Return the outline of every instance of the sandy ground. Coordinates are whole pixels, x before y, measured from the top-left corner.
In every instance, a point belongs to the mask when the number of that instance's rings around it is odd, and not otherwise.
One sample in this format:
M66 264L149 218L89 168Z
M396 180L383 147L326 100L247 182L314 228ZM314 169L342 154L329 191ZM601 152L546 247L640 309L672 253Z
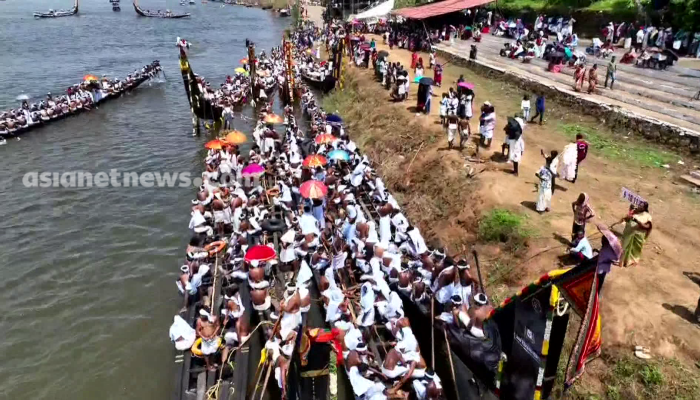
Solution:
M509 163L490 161L492 153L500 149L506 116L518 113L523 93L501 83L480 77L465 69L449 65L443 76L443 88L435 88L431 115L413 115L421 129L414 133L426 139L415 158L412 171L423 166L439 166L448 175L466 167L465 158L473 154L474 142L464 151L446 149L446 136L438 123L439 97L462 73L467 80L476 84L475 115L480 104L489 99L496 107L498 123L491 151L482 149L479 157L488 161L475 167L486 169L479 175L478 204L464 204L465 210L476 206L483 212L493 207L506 207L525 214L538 235L532 240L524 269L523 278L519 284L525 284L544 272L558 267L566 248L561 241L569 237L572 221L571 202L575 200L580 192L588 192L597 215L595 221L610 224L617 221L627 213L628 203L620 198L621 188L626 186L648 200L654 220L654 230L646 244L640 265L628 268L614 267L605 284L602 300L604 347L630 348L638 344L651 347L652 353L693 363L700 359L700 330L690 319L700 294L699 284L686 277L686 273L700 273L700 198L686 187L677 183L675 172L658 168L642 168L638 165L610 160L599 156L593 148L581 166L578 183L558 182L561 187L554 194L552 212L540 216L533 209L537 194L535 172L544 164L539 150L560 150L574 140L557 129L559 122L591 121L577 115L561 116L554 104L548 104L548 116L544 126L528 123L524 134L526 149L518 178L511 174ZM415 103L417 84L412 85L409 100L403 103L390 103L389 94L373 81L372 71L362 69L359 75L361 85L376 85L377 96L387 96L387 113L411 113ZM450 236L459 235L473 238L473 232L466 232L457 217L439 222L443 237L449 243ZM407 51L394 49L389 56L390 61L410 66L410 55ZM599 236L593 225L589 225L588 234L594 247L599 246ZM376 38L379 48L388 50L380 38ZM514 288L489 288L495 291L510 291ZM477 132L478 122L472 120L472 129ZM697 160L686 160L686 164L700 164ZM432 77L432 71L427 69L425 75ZM619 234L623 228L620 224L616 229ZM450 249L453 254L460 249ZM427 54L421 54L426 62Z
M323 26L323 14L326 8L322 6L304 5L308 12L307 18L318 26Z

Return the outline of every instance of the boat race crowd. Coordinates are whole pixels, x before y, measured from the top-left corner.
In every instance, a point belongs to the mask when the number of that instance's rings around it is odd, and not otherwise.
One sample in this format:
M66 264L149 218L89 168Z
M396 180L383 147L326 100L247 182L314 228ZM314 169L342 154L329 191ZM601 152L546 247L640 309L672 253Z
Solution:
M139 69L128 75L122 80L104 76L100 78L93 75L86 75L81 83L76 84L66 89L65 94L57 95L47 94L45 99L29 104L29 97L25 95L17 96L21 103L21 107L0 113L0 137L17 135L35 127L85 111L89 111L104 101L118 96L137 87L145 81L159 75L162 71L159 61L154 62Z
M616 61L612 48L619 43L626 51L620 62L663 69L677 59L673 49L693 49L698 42L686 33L632 23L611 23L601 32L602 38L581 50L573 19L540 15L530 24L518 19L501 19L485 8L466 13L469 24L428 27L412 23L331 21L322 28L307 21L289 33L282 45L243 59L219 87L193 73L193 84L187 87L186 55L190 45L178 37L182 71L193 114L222 117L211 128L202 165L201 182L189 204L189 242L174 267L175 288L182 297L168 334L180 357L190 357L202 372L215 374L217 387L207 386L207 396L240 368L233 360L259 336L264 350L256 376L255 393L269 381L286 394L297 353L304 362L312 345L328 344L336 365L344 370L356 400L448 398L435 370L436 356L422 352L416 330L457 332L471 344L489 341L493 327L489 320L495 311L468 254L428 245L419 228L411 223L368 156L361 151L340 114L322 108L319 93L335 85L338 51L348 67L373 70L378 94L396 102L416 101L416 112L430 114L431 107L439 107L439 123L445 133L449 148L466 146L472 135L480 135L476 149L491 148L493 139L518 176L528 124L542 122L546 107L544 94L517 96L521 113L500 122L490 101L474 106L476 88L462 77L455 82L443 82L444 63L437 60L435 44L441 41L470 40L478 43L486 32L510 38L500 55L524 62L541 57L549 62L549 71L558 72L567 65L576 69L574 89L596 91L598 66L586 67L586 55L611 59L605 70L605 85L615 83ZM162 73L160 63L156 60L121 79L88 75L59 95L47 94L45 99L32 103L28 97L19 97L20 107L0 113L0 136L9 137L60 118L88 111ZM637 201L620 221L626 227L620 240L605 225L596 225L603 238L600 248L593 251L586 229L596 215L588 195L582 192L571 205L572 227L567 253L577 262L597 258L598 289L613 263L632 265L638 262L653 225L647 202ZM549 213L558 178L575 183L590 146L581 133L562 150L541 152L542 166L537 172L536 212ZM377 49L377 41L412 53L409 65L389 61L388 52ZM238 111L245 106L253 110L252 132L236 131L237 120L249 118ZM418 309L430 326L413 327L404 308ZM325 328L313 329L306 325L312 308L321 311ZM410 85L418 85L417 97L409 99ZM278 107L283 95L297 99ZM204 397L197 385L182 386ZM254 54L254 44L246 39L246 50ZM502 128L502 141L495 137Z

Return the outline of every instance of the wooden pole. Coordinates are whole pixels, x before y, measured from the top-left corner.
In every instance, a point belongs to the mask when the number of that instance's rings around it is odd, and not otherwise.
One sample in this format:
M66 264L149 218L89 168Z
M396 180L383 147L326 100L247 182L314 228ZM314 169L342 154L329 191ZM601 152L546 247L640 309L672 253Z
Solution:
M450 363L451 372L455 393L459 399L459 392L458 387L456 381L456 376L455 372L454 365L451 353L451 347L450 343L448 339L447 333L445 328L443 328L444 337L447 347L447 351Z
M431 367L434 372L435 369L435 347L434 326L434 297L431 297Z

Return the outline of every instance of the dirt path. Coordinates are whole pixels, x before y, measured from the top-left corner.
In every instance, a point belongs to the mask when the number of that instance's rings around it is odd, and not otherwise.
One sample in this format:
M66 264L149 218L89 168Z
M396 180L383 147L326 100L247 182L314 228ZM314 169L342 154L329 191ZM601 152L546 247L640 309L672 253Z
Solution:
M545 126L528 124L524 132L526 149L518 178L509 173L511 166L505 163L486 161L484 173L479 174L480 183L474 204L464 204L464 211L434 223L440 227L433 233L445 243L459 243L458 236L463 240L473 241L473 232L466 232L461 216L475 206L484 211L496 207L504 207L527 215L529 224L537 233L531 244L527 258L548 249L525 264L520 284L528 282L544 272L558 267L565 248L560 239L569 237L572 221L571 203L582 192L588 192L597 215L596 222L613 223L626 214L628 203L620 199L621 187L628 187L649 201L654 220L654 229L645 247L640 265L632 268L614 267L607 279L602 301L604 346L630 348L637 344L649 346L655 355L681 358L686 364L700 360L700 331L697 325L688 320L697 303L700 290L684 273L700 273L700 197L676 182L675 160L671 170L648 166L635 160L627 161L600 156L604 151L593 146L580 171L580 177L576 184L562 182L553 197L553 212L541 216L531 209L537 197L535 172L544 164L539 149L560 151L575 138L562 132L562 127L576 123L602 133L596 122L583 116L569 114L549 102ZM438 168L436 172L422 174L421 179L434 179L436 189L440 187L441 175L460 174L465 170L465 157L473 154L474 142L462 152L446 149L446 136L438 124L439 98L462 73L466 80L476 84L475 116L481 103L487 100L495 105L498 121L492 151L482 150L479 156L487 161L500 145L504 136L501 130L508 116L518 112L523 92L500 82L485 79L464 69L449 65L443 74L443 88L435 88L431 116L414 115L415 123L422 129L414 129L414 134L424 142L412 163L411 172L425 168ZM415 104L417 85L412 85L409 100L403 103L390 103L388 93L374 81L372 71L351 67L361 86L376 87L376 96L386 96L386 109L382 106L382 114L389 116L393 113L408 113ZM410 65L410 53L395 49L389 55L389 61ZM599 234L590 239L594 247L599 246ZM500 293L508 293L512 288L491 288ZM377 37L378 48L388 50L381 39ZM472 120L472 130L477 131L479 122ZM626 141L625 136L617 135L614 141ZM686 160L686 164L700 164L697 160ZM597 231L592 226L588 232L589 237ZM426 70L425 76L432 76L432 70ZM453 254L461 249L450 248ZM422 54L424 61L428 60L427 54Z

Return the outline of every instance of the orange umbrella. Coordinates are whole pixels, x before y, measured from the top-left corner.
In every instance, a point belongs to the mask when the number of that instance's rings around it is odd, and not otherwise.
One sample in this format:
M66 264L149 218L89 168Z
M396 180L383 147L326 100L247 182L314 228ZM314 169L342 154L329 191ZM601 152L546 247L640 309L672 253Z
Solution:
M321 134L315 137L315 143L320 144L328 144L332 143L338 139L334 136L330 134Z
M228 132L223 140L225 142L229 144L237 145L240 144L247 142L247 138L245 134L244 133L237 130L233 130L233 131Z
M250 61L246 58L244 58L240 60L240 63L242 64L246 64Z
M83 77L83 81L98 81L99 79L99 78L93 75L86 75Z
M283 118L278 115L274 114L269 114L265 116L264 121L265 123L270 124L280 124L284 122Z
M305 158L303 162L303 166L312 168L321 167L327 164L327 160L324 156L317 154L313 154L315 155L310 155Z
M314 199L320 199L326 196L328 190L325 184L319 181L314 180L310 180L303 183L300 187L300 191L301 195L305 198Z
M205 148L210 149L219 150L223 148L227 143L222 141L218 139L215 139L210 141L205 144Z

